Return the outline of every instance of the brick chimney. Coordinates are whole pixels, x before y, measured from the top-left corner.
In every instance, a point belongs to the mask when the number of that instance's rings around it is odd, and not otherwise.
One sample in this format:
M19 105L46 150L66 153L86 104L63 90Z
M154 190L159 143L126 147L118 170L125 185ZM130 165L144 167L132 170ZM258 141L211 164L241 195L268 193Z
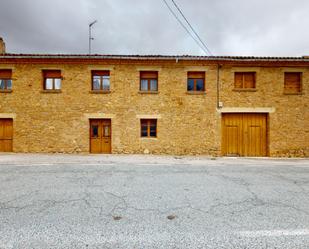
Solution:
M0 54L5 54L6 53L5 44L1 36L0 39Z

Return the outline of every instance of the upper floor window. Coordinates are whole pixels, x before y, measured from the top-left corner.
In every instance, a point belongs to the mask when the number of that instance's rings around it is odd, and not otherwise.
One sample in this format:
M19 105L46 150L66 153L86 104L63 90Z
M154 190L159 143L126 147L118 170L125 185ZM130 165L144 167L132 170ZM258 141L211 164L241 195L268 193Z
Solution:
M301 93L302 89L301 83L302 77L302 73L300 72L285 72L284 85L284 93L290 94L297 93Z
M235 72L234 83L234 88L237 89L255 89L256 87L256 73L254 72Z
M205 91L205 72L188 72L187 79L187 91Z
M100 70L95 70L97 71L92 71L92 90L95 91L110 91L110 71L104 70L98 71Z
M61 74L61 70L43 70L44 83L43 88L44 86L44 90L61 90L61 82L62 78Z
M12 88L12 70L8 69L0 69L0 91L11 90Z
M157 135L157 119L141 119L141 137L156 137Z
M140 91L158 91L158 72L156 71L141 71L140 74Z

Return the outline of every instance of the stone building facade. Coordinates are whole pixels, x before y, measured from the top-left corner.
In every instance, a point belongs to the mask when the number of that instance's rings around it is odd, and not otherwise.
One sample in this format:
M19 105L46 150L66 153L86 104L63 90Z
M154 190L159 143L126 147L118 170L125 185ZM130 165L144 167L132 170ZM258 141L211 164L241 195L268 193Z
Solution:
M89 153L99 143L110 143L110 153L139 153L189 155L219 155L309 157L309 59L304 57L283 58L241 57L150 56L84 55L61 55L11 54L5 53L0 56L0 75L11 72L11 84L0 89L0 126L0 141L2 132L2 151L31 152ZM142 73L156 73L156 81L150 81L158 88L143 90L141 84ZM102 83L106 73L107 89L93 90L94 72L103 72ZM195 87L194 74L204 73L203 89L189 89L189 79L193 74L191 82ZM61 84L51 80L54 87L49 90L44 78L46 73L60 73ZM95 140L105 132L104 121L108 121L110 130L106 140ZM253 83L249 88L245 86L246 82ZM153 119L156 123L146 123ZM6 128L8 135L3 134ZM291 76L292 81L287 82Z

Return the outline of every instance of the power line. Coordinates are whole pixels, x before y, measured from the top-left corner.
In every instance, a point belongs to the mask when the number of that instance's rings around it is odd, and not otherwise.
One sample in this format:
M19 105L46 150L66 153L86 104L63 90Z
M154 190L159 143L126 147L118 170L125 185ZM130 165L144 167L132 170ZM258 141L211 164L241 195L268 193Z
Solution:
M203 45L210 55L212 55L211 51L210 50L207 46L203 41L195 30L190 23L183 13L179 6L178 6L174 0L170 0L172 1L174 5L180 13L186 22L194 33L198 39Z
M200 43L192 34L188 29L182 22L178 17L176 14L171 8L166 1L167 0L163 0L163 1L168 8L169 10L177 20L180 24L186 31L197 44L204 52L206 55L208 52Z

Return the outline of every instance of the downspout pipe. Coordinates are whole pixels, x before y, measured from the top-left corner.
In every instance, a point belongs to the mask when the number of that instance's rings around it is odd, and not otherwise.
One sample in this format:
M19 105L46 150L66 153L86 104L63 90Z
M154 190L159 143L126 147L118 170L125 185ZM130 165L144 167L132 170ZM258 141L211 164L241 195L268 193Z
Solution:
M221 108L220 103L220 70L222 66L223 65L217 64L217 109L220 109Z

